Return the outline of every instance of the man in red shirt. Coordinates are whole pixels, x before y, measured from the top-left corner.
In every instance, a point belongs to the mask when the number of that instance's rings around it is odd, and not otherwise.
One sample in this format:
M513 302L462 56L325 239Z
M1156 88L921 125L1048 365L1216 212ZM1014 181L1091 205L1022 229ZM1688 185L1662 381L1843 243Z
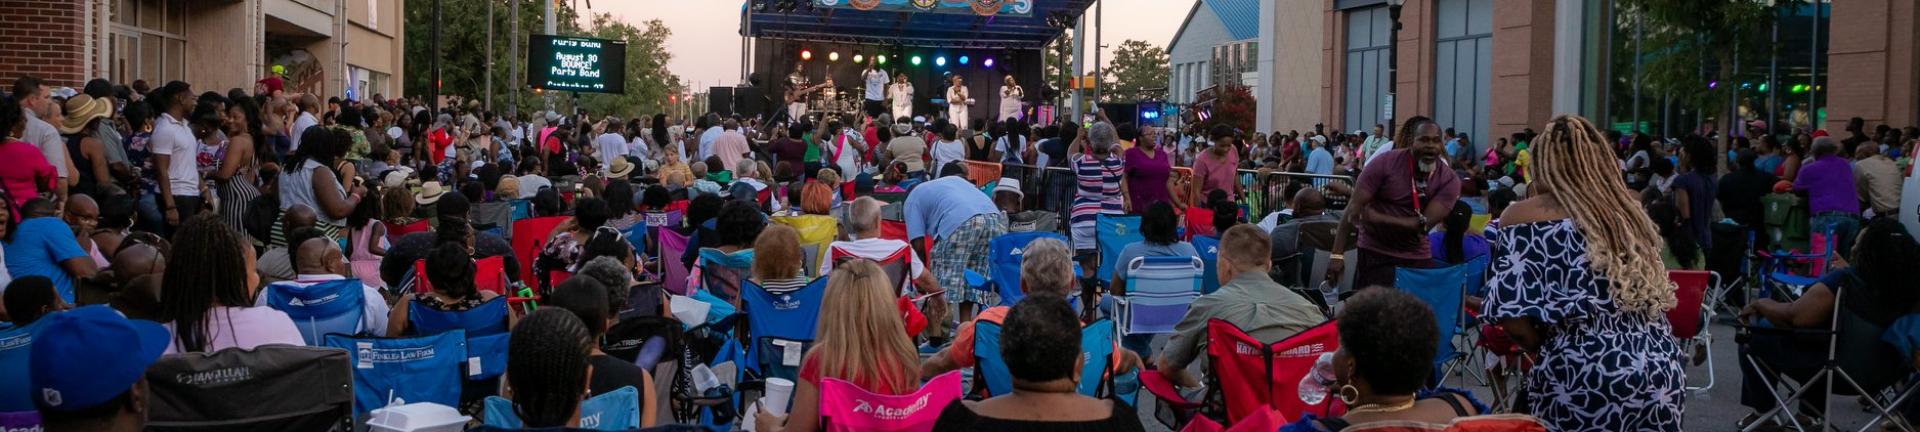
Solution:
M284 83L285 67L281 65L272 66L270 74L266 77L256 82L256 93L261 95L276 96L284 91Z
M427 134L430 153L427 160L432 161L436 163L444 159L445 151L453 142L453 137L449 130L452 118L449 114L442 113L437 116L434 126Z

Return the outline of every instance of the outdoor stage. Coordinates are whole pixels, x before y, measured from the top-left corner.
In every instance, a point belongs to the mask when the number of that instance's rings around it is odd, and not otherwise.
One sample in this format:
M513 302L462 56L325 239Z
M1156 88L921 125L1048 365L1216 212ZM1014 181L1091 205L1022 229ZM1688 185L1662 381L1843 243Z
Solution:
M888 73L890 84L895 76L903 72L914 87L913 114L933 118L945 115L948 76L960 75L974 100L967 125L992 119L1000 112L1000 89L1006 76L1011 75L1024 90L1024 115L1031 119L1036 107L1044 104L1048 80L1043 75L1042 47L1061 35L1083 14L1092 0L749 0L742 10L742 34L753 40L745 65L751 90L739 91L734 104L740 113L771 118L783 110L787 79L797 62L809 82L816 85L831 77L842 102L837 107L857 113L862 99L862 74L868 62L885 61L876 67ZM762 97L762 103L740 103L739 98Z

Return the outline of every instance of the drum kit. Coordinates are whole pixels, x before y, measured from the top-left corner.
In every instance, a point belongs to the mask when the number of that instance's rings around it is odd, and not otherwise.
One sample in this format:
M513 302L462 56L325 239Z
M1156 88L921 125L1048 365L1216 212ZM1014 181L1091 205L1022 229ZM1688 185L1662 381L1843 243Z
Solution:
M852 91L845 91L831 87L818 91L809 101L809 111L814 113L831 114L835 115L856 112L861 109L859 93Z

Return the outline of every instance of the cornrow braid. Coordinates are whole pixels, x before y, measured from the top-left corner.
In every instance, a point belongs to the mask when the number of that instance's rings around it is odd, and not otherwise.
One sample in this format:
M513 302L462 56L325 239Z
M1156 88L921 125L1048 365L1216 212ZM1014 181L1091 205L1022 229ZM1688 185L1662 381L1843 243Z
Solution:
M507 380L515 412L528 428L564 426L572 417L587 390L588 357L591 351L589 334L583 323L571 312L558 308L542 308L527 315L514 327L509 337Z
M1654 316L1674 307L1677 302L1659 257L1663 246L1655 226L1623 183L1609 145L1599 129L1582 117L1568 115L1555 118L1533 144L1533 181L1541 187L1540 193L1551 194L1568 213L1588 244L1588 256L1594 270L1606 278L1614 301L1623 311Z

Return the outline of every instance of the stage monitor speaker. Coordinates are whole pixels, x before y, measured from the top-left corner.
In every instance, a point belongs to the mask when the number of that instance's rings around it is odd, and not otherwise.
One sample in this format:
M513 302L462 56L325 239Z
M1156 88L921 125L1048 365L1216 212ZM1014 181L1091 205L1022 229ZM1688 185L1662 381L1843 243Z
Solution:
M755 86L744 86L742 87L734 87L732 91L733 101L731 106L734 112L744 117L756 117L768 114L766 107L770 104L762 88Z
M734 87L729 86L725 87L715 86L717 87L710 87L708 95L708 111L717 113L723 116L730 116L735 113L733 104L734 98Z

